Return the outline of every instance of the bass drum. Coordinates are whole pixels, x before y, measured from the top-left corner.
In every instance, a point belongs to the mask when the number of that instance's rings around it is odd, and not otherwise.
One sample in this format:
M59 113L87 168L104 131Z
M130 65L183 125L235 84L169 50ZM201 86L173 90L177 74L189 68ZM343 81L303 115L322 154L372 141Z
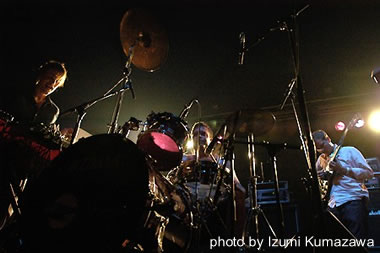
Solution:
M144 153L131 141L116 134L104 134L93 136L80 140L63 151L41 175L33 184L26 188L20 204L22 214L21 223L21 229L22 239L28 252L122 252L122 241L139 242L143 236L141 230L149 192L149 173Z
M186 126L186 122L170 113L164 112L162 113L151 113L147 118L147 129L139 134L137 142L137 146L153 159L155 160L154 167L160 171L168 171L181 163L183 153L182 149L182 145L189 129Z
M178 185L176 186L170 182L158 171L150 166L149 173L149 186L150 192L147 204L149 208L149 211L146 216L145 227L148 238L153 236L156 241L148 250L154 252L158 251L171 252L188 252L192 240L193 230L193 216L190 193L187 189Z

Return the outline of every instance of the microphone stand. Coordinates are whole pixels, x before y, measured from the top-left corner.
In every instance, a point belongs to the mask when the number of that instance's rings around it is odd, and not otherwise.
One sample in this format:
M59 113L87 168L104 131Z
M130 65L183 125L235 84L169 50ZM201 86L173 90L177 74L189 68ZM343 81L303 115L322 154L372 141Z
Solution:
M278 20L278 25L269 29L254 42L248 46L242 49L241 54L243 54L249 51L249 49L254 47L256 46L266 38L271 32L276 31L285 31L287 30L287 26L285 22L279 22ZM239 65L243 65L244 59L243 57L241 61L239 61ZM239 36L240 38L242 34L246 35L242 32ZM244 44L245 42L245 37L244 38Z
M312 134L308 111L304 95L304 90L300 74L299 57L299 31L297 21L297 17L311 5L307 5L291 16L293 25L293 29L287 28L293 61L294 66L295 82L300 113L300 117L301 121L298 121L298 117L293 97L292 99L292 103L297 123L300 139L303 146L306 162L307 160L308 171L310 175L311 195L314 224L313 225L313 229L317 229L312 233L323 239L322 229L326 228L323 216L323 207L320 192L318 178L316 168L316 152L313 139L312 138ZM313 248L313 252L315 252L316 248Z
M78 112L76 124L73 131L70 143L70 145L74 143L74 141L77 137L81 124L87 112L87 109L91 107L96 104L96 103L123 92L127 89L123 88L121 90L110 93L107 94L84 103L80 105L67 110L60 115L59 117L61 117L65 115L74 112Z

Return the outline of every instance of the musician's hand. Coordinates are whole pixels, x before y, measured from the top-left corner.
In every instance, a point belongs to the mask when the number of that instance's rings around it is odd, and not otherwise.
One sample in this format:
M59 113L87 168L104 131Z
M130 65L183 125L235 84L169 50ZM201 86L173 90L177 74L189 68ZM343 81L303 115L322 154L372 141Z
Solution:
M317 175L318 177L323 179L325 175L326 171L325 173L325 170L321 169L322 170L317 170Z
M323 154L321 154L319 158L319 166L322 168L326 168L328 164L329 161L329 157L327 155Z
M73 132L73 128L65 128L61 130L61 134L65 139L70 140L71 140L71 139Z
M341 175L346 175L347 173L347 169L341 165L341 161L340 163L339 159L335 159L334 161L331 161L329 165L331 170L332 170Z

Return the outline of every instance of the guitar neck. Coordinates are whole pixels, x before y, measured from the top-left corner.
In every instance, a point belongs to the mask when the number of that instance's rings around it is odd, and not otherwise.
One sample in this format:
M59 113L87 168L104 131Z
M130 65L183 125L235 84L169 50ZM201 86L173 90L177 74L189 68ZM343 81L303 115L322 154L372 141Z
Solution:
M331 157L330 161L333 161L336 157L344 142L344 140L347 134L349 129L347 127L344 131L344 132L339 141L335 150L334 151L332 156Z

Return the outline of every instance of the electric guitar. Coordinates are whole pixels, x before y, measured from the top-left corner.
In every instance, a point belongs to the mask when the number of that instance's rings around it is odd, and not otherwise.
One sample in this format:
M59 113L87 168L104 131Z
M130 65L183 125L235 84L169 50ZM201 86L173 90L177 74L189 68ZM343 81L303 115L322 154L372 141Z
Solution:
M345 138L349 130L351 130L362 116L358 113L356 113L353 117L344 131L338 143L336 148L330 156L329 161L325 169L325 173L322 178L318 178L320 186L320 190L322 202L327 203L328 203L330 196L331 189L333 184L334 177L336 176L336 172L331 170L330 167L330 162L335 160L343 144Z

